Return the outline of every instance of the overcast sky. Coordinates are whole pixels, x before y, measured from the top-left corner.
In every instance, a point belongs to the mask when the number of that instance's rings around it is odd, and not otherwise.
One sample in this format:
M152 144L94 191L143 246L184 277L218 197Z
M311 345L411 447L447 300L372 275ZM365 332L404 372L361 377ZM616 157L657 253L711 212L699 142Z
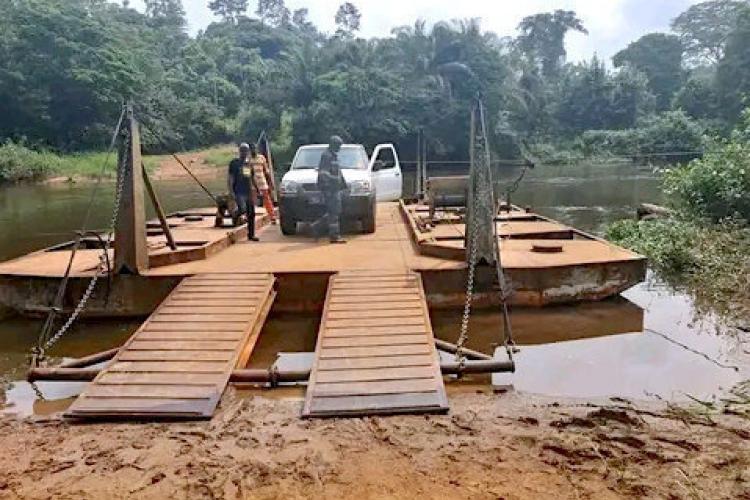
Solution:
M668 30L671 19L699 0L464 0L353 0L362 13L362 35L366 37L389 35L392 27L412 23L420 17L430 23L441 20L481 17L483 29L494 31L501 36L514 35L516 26L524 16L559 9L575 10L590 33L588 37L580 34L569 35L567 40L568 58L572 61L589 58L595 53L607 59L630 42L649 32ZM309 8L311 20L323 31L334 32L334 15L342 0L285 0L289 10L305 7ZM193 34L206 27L213 19L207 5L209 0L183 0ZM142 6L142 0L136 0L131 3L138 8ZM250 12L254 12L257 1L251 0Z

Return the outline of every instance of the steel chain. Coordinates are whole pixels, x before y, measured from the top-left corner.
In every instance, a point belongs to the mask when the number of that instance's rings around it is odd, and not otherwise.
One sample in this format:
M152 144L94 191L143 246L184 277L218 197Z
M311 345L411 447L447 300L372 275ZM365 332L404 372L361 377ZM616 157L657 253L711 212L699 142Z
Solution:
M82 297L71 314L66 321L53 336L49 338L39 350L40 359L44 358L46 352L64 336L83 311L91 297L98 281L105 273L107 269L107 257L106 253L110 247L117 220L119 216L119 211L125 183L124 180L124 175L120 175L123 168L122 162L118 162L118 168L115 195L115 201L106 244L102 254L99 255L99 263L96 270L89 283Z
M469 322L471 313L474 289L475 272L477 261L478 216L472 214L472 226L470 229L470 251L467 281L465 302L460 329L460 334L457 342L456 357L458 364L459 377L465 366L466 358L463 351L465 343L468 339ZM472 210L476 211L478 196L473 199L474 204Z
M32 389L39 400L46 400L43 393L36 383L37 382L29 382L29 384Z

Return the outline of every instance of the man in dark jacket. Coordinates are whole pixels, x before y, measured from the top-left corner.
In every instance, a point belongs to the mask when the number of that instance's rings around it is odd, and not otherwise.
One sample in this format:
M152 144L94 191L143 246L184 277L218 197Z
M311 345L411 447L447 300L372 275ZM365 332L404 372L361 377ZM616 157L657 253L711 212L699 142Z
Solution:
M228 174L228 188L230 193L234 196L238 209L239 214L243 213L247 216L248 239L251 241L259 241L255 234L255 207L256 201L255 190L253 184L253 174L249 159L250 146L246 143L242 143L239 147L239 157L232 160L229 165Z
M340 233L340 217L342 210L342 196L347 187L338 160L338 154L343 143L342 139L338 136L331 136L328 147L321 156L318 172L317 185L323 196L326 209L325 219L328 224L330 243L346 243ZM323 218L314 225L319 226Z

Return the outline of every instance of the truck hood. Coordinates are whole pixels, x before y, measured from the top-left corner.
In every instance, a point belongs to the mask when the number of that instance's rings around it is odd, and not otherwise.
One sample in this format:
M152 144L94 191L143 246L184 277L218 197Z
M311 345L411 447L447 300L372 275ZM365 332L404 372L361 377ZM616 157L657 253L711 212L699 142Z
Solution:
M291 170L284 175L281 182L292 181L301 184L312 184L317 183L318 170L312 169L299 169L295 170ZM343 169L343 175L346 182L350 183L354 181L365 180L372 180L371 174L369 170Z

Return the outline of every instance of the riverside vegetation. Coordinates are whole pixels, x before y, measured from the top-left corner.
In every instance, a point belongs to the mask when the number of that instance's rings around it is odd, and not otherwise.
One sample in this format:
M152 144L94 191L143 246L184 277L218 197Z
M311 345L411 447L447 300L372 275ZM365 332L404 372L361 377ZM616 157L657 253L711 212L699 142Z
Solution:
M415 151L417 130L424 129L431 159L464 160L468 149L468 111L471 101L479 91L483 96L491 124L491 141L496 157L515 157L522 143L542 160L574 161L590 157L670 158L669 153L700 154L704 132L726 135L739 120L743 95L750 91L750 8L745 0L714 0L693 5L672 21L670 33L648 33L619 51L608 65L596 56L589 61L567 62L565 42L569 33L587 34L586 27L574 11L558 10L525 17L511 37L482 30L479 19L444 21L430 26L419 20L408 26L394 27L390 36L365 39L358 35L362 16L354 3L344 2L337 11L335 33L324 33L309 20L306 8L290 11L282 0L231 0L208 1L218 20L194 36L189 35L181 0L146 0L142 13L125 2L101 0L0 0L0 144L0 182L63 175L70 169L88 170L86 152L104 150L124 101L133 100L143 125L143 145L148 154L190 150L256 137L264 129L273 139L276 154L284 161L300 143L320 142L333 132L369 146L388 139L405 152ZM58 160L47 152L67 155Z
M718 313L745 332L750 331L750 141L750 110L745 110L744 120L728 139L711 139L704 157L665 171L663 189L669 204L675 211L670 219L635 221L629 220L617 222L608 228L607 237L649 256L651 266L663 279L676 286L685 288L695 296L699 308Z

